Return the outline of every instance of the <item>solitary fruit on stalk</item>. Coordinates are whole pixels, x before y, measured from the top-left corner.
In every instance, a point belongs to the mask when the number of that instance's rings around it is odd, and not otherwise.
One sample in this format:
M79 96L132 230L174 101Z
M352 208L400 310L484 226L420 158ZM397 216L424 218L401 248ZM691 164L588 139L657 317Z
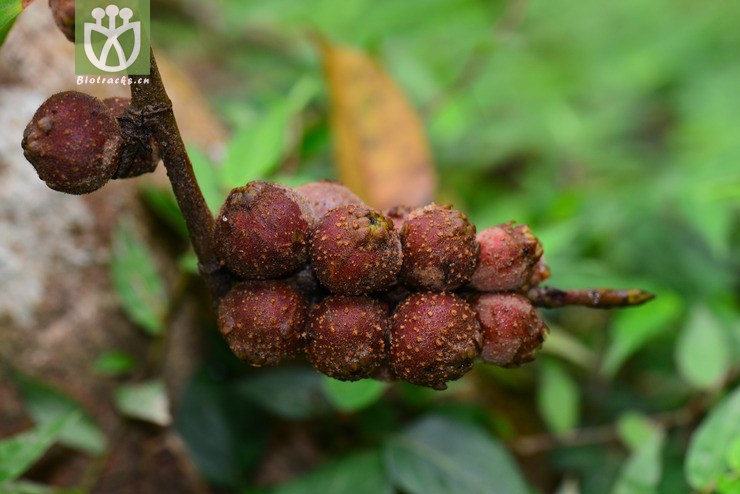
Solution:
M75 42L75 0L49 0L49 4L55 23L69 41Z
M278 184L256 181L232 190L218 214L215 229L215 244L219 258L230 271L246 279L271 279L288 275L300 269L307 261L307 247L310 226L315 222L313 214L305 199L292 190Z
M52 189L71 194L85 194L98 189L114 176L121 157L122 139L119 124L106 105L98 99L86 94L74 91L54 94L41 105L24 131L22 145L25 157L33 165L41 179Z
M345 186L337 182L326 180L316 181L295 187L294 190L300 194L306 199L313 210L316 218L321 218L332 209L341 206L354 204L357 205L362 205L363 201L355 194Z
M135 137L126 131L127 120L120 120L125 111L130 105L130 99L123 97L113 97L102 100L118 120L121 126L124 141L120 164L114 178L120 179L134 177L153 172L156 168L160 160L159 149L156 140L152 137L148 137L141 139Z
M452 293L416 293L408 298L397 307L392 319L390 335L390 365L395 375L399 378L412 383L437 389L445 389L447 382L461 377L470 370L480 350L481 342L480 328L475 313L467 302Z
M537 351L544 341L549 330L530 301L522 295L510 293L501 294L485 294L477 296L473 301L473 306L477 313L483 338L481 357L484 362L506 367L516 367L534 359Z
M355 297L337 295L328 297L310 311L307 332L308 343L306 353L308 361L319 371L338 380L353 381L368 377L375 373L383 362L385 345L384 338L388 330L389 320L387 309L382 303L365 296Z
M263 282L254 281L237 283L220 301L218 309L218 327L233 352L237 357L254 366L275 365L283 359L295 356L302 350L302 334L306 320L307 305L303 296L286 282L278 281L269 281Z
M335 293L351 295L364 294L383 289L391 285L396 279L402 264L402 254L400 241L391 221L378 212L361 205L348 205L335 208L325 215L311 234L310 247L311 262L316 276L322 285Z
M475 237L475 226L470 223L464 214L451 208L432 204L409 213L401 231L404 260L402 272L403 281L407 286L418 289L437 291L454 290L469 282L476 267L478 248Z
M531 281L535 281L542 278L546 279L549 275L549 270L545 264L539 266L540 271L535 274L535 269L543 253L542 245L532 233L527 225L514 226L513 223L506 223L483 230L477 236L477 240L480 246L478 265L472 277L470 285L477 290L484 291L506 291L517 290L528 287Z

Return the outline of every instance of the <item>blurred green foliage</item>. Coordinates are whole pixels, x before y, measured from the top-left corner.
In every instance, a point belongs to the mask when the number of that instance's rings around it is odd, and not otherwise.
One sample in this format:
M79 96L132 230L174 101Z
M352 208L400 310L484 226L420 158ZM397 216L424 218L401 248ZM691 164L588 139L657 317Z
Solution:
M209 327L206 359L181 398L174 422L205 479L225 492L327 493L334 492L526 492L671 494L688 491L734 493L740 491L740 410L739 403L740 321L740 54L740 3L661 0L624 0L620 2L439 0L217 0L153 1L153 37L169 56L191 72L234 133L221 160L191 148L192 162L210 208L215 211L230 188L253 178L268 178L292 184L333 176L327 89L312 34L367 50L400 83L422 117L441 177L439 200L456 204L481 228L509 220L530 224L543 243L554 286L577 288L594 286L637 287L652 290L659 298L644 307L608 313L569 308L545 313L553 332L537 362L513 370L480 366L444 393L402 384L336 383L301 365L264 370L244 368ZM169 298L144 244L123 225L116 232L113 273L127 312L153 337L162 334ZM35 400L56 400L54 417L39 417L39 428L5 480L13 478L69 427L56 418L73 406L50 391L28 387ZM157 423L169 422L160 381L122 386L118 398L122 413ZM141 196L174 235L187 239L173 196L164 189L146 188ZM102 355L95 365L101 373L126 374L138 365L124 354ZM192 253L183 252L183 271L196 271ZM106 443L92 440L76 446L98 452ZM277 476L264 473L275 463L291 465ZM0 455L16 445L0 442Z
M400 384L368 390L365 385L323 383L305 368L249 371L233 361L215 337L213 352L188 393L227 395L236 400L207 412L219 435L208 437L187 427L181 431L208 478L216 484L256 493L249 479L260 479L260 462L280 453L278 447L257 453L266 436L232 425L234 407L263 421L280 438L286 421L307 432L328 462L319 462L276 492L329 492L364 476L377 492L471 492L515 492L489 476L500 468L502 478L526 478L530 489L546 492L617 493L738 492L737 448L740 411L725 402L720 411L714 405L738 384L740 344L740 128L739 3L660 0L626 0L621 2L437 0L373 1L221 0L217 2L180 1L179 8L155 13L153 33L172 57L193 69L210 99L235 130L223 163L214 163L197 150L193 164L214 210L231 187L251 178L266 177L292 184L333 175L327 96L319 54L310 40L313 34L366 50L401 84L423 119L442 179L438 197L465 211L480 228L510 220L530 224L543 243L553 274L550 284L566 288L602 286L647 288L659 298L643 307L610 313L567 308L545 314L553 332L539 361L514 371L480 367L442 394ZM179 423L188 423L205 405L180 407ZM496 458L502 441L517 455L518 465ZM409 444L432 455L428 460L408 458ZM694 429L705 413L710 415L697 438ZM403 442L428 426L435 432ZM442 441L440 457L426 441ZM239 447L229 434L243 434ZM716 440L717 428L727 436Z

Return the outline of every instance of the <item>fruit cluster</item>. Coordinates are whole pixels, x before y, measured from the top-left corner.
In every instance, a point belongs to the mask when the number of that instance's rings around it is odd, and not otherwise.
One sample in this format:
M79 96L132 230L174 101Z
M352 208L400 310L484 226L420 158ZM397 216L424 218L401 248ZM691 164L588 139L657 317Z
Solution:
M51 96L41 105L24 131L22 146L26 157L36 170L40 178L52 189L72 194L85 194L99 189L111 179L131 177L154 171L160 159L157 145L154 140L126 131L129 127L126 111L130 104L129 98L111 98L100 100L87 94L75 91L66 91Z
M478 233L464 214L449 207L433 204L413 210L399 206L385 213L369 208L353 193L338 183L323 181L290 188L278 184L256 181L231 191L216 219L215 242L220 262L239 279L219 302L218 327L236 356L254 366L271 365L303 353L316 370L342 381L366 378L397 379L442 390L447 382L462 377L477 360L507 367L518 366L533 359L548 330L525 293L550 275L542 259L542 246L526 225L501 224Z

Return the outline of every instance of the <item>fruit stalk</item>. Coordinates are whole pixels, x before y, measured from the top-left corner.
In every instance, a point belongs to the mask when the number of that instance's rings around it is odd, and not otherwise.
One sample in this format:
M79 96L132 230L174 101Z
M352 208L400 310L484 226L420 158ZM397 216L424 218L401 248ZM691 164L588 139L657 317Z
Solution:
M179 207L183 215L195 253L199 261L199 269L206 282L215 304L227 291L231 283L231 277L220 265L213 240L214 218L208 208L197 181L174 115L171 101L167 94L158 69L153 51L150 51L150 74L140 76L132 75L131 96L131 104L125 113L124 119L134 125L143 126L156 140Z
M535 306L547 308L556 308L571 305L578 305L602 309L636 306L656 298L653 294L643 290L637 289L619 290L602 288L581 290L566 290L550 287L535 287L528 291L527 296Z

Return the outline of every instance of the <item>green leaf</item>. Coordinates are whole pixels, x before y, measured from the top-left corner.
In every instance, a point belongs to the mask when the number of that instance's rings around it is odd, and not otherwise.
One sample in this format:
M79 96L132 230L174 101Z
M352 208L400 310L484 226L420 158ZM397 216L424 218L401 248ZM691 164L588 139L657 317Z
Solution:
M633 452L638 450L644 445L646 438L650 438L657 434L662 434L655 424L648 419L644 415L634 412L629 412L620 416L617 423L617 430L620 438Z
M196 255L193 251L189 251L184 254L178 259L178 265L181 270L187 273L198 275L199 273L199 263L198 259Z
M660 431L643 438L642 444L631 454L622 467L612 491L613 494L650 494L655 493L662 474L662 452L664 440L664 434Z
M190 158L197 181L206 202L210 210L215 215L220 208L225 199L226 195L222 189L219 180L218 172L205 154L199 149L195 147L188 147L187 151Z
M541 362L540 380L537 390L537 404L540 413L550 430L557 434L561 434L570 430L577 426L579 415L580 393L577 385L563 367L555 361L548 359Z
M45 485L27 481L21 480L18 481L8 482L0 484L0 493L5 494L84 494L83 491L76 489L61 489L55 488Z
M111 274L114 286L124 309L130 318L151 335L160 335L164 329L164 321L168 302L164 283L153 261L153 255L143 242L137 238L131 229L122 221L115 230L113 236L113 248L111 264Z
M312 417L326 413L331 410L323 389L321 375L311 369L305 368L276 368L261 370L248 378L240 381L235 386L234 391L242 396L246 397L265 410L288 419L298 420Z
M455 492L470 494L525 494L529 491L514 462L506 450L483 430L436 416L429 416L419 421L404 432L389 439L385 446L385 461L386 467L397 488L411 494L447 494Z
M356 411L362 409L378 400L383 394L387 387L386 383L381 382L371 379L365 379L353 382L347 382L341 381L324 376L322 380L326 396L333 405L340 410L348 412Z
M734 475L727 475L719 478L717 482L717 486L716 490L718 494L740 494L740 476Z
M236 487L243 484L255 465L264 456L269 428L264 426L266 418L261 410L244 400L239 400L231 390L212 370L207 368L200 371L195 374L180 397L175 418L175 428L184 441L193 460L202 476L221 487L227 485L235 488L228 491L237 492Z
M294 115L302 109L318 90L318 85L315 79L306 77L295 84L287 96L273 106L264 114L237 130L230 143L222 170L222 183L228 188L243 186L249 181L266 177L276 169L285 154L289 127Z
M76 414L80 419L68 423L61 431L58 438L60 443L66 446L91 455L99 455L105 452L107 445L106 437L92 417L81 408L79 404L66 395L44 383L21 375L16 375L15 380L18 385L30 415L37 424L45 424L52 423L71 414Z
M721 324L706 306L699 305L693 308L689 318L678 339L676 346L676 357L678 369L684 379L694 386L701 389L708 389L717 385L726 374L732 362L731 348Z
M644 306L618 312L614 320L612 331L612 340L604 358L601 371L609 377L613 377L627 359L651 340L668 330L681 314L682 300L677 296L669 292L661 292L656 299Z
M120 413L129 417L153 423L162 426L168 426L171 422L171 417L169 407L169 401L165 387L162 381L156 380L152 380L147 382L121 385L116 391L115 398L116 405Z
M126 353L118 351L110 351L99 356L93 364L93 369L96 374L104 376L118 376L130 372L136 365L136 360L130 355Z
M0 5L0 47L2 46L8 33L13 25L17 16L21 13L24 8L23 0L4 0Z
M551 331L547 338L547 344L543 346L542 351L545 354L559 357L583 368L590 371L597 363L597 358L594 352L585 345L578 339L563 329L555 325L549 324Z
M344 494L350 492L354 494L392 494L394 490L384 468L381 455L378 451L355 454L321 466L307 475L293 482L277 488L272 494Z
M140 191L142 198L149 209L171 228L174 232L187 239L188 233L187 227L172 190L160 187L148 186L143 186Z
M7 439L0 441L0 483L15 479L21 475L36 462L57 439L63 429L79 418L79 414L75 412L38 426L33 430L19 434Z
M731 443L727 450L726 458L727 464L730 468L732 470L740 474L740 435L738 435Z
M691 439L687 453L685 468L686 477L690 485L697 490L702 490L706 489L727 470L726 458L728 449L740 438L740 386L715 406L697 429Z

